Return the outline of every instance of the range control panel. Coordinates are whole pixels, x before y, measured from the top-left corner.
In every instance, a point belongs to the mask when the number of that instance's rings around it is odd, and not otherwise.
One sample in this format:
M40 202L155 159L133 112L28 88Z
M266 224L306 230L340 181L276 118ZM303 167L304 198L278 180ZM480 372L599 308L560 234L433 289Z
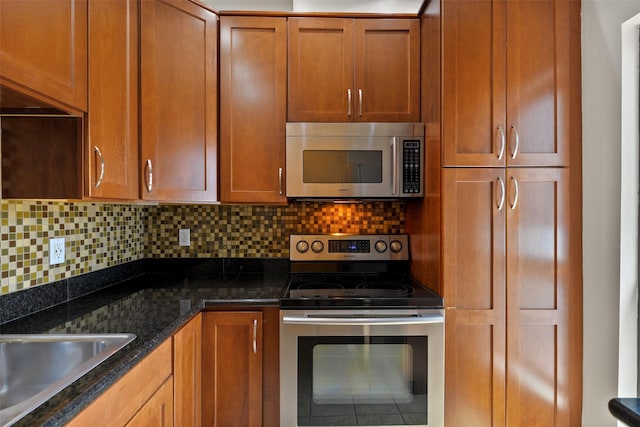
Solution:
M290 261L337 261L341 260L350 261L376 261L409 260L409 252L408 236L404 234L398 235L365 235L343 234L324 234L320 235L290 235Z

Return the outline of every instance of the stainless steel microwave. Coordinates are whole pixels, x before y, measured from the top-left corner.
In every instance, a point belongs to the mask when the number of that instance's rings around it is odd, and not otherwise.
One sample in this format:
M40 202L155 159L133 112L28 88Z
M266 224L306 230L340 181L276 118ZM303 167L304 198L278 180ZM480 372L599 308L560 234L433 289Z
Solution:
M423 197L424 193L424 124L420 123L286 123L286 195L290 198L333 199L393 199Z

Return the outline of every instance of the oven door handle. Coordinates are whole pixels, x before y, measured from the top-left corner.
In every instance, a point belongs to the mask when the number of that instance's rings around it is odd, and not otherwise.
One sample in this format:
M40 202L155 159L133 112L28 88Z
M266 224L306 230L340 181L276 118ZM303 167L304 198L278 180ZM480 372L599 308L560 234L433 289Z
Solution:
M347 316L336 316L326 315L328 316L315 315L311 316L302 314L300 315L286 315L282 317L282 323L287 324L316 325L336 326L351 325L363 326L372 325L410 325L431 324L444 323L444 316L440 314L431 314L411 316L401 316L397 317L377 316L364 317L356 316L351 317Z

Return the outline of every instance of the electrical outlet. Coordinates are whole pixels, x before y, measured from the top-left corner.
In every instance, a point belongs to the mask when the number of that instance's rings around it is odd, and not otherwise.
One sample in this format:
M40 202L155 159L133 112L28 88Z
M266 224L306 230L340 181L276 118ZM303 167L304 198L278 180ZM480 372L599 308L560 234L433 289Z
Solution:
M190 229L180 229L179 232L179 245L182 246L190 246Z
M64 237L60 238L51 238L49 241L49 265L55 265L60 264L65 262L65 238Z

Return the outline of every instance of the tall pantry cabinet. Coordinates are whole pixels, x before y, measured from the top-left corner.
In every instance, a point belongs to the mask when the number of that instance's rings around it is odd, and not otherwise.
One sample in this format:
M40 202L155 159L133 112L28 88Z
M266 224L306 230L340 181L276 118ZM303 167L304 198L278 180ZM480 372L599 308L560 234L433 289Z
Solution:
M576 0L441 0L442 74L441 134L442 140L442 287L446 308L446 426L580 426L581 360L580 191L580 3Z

